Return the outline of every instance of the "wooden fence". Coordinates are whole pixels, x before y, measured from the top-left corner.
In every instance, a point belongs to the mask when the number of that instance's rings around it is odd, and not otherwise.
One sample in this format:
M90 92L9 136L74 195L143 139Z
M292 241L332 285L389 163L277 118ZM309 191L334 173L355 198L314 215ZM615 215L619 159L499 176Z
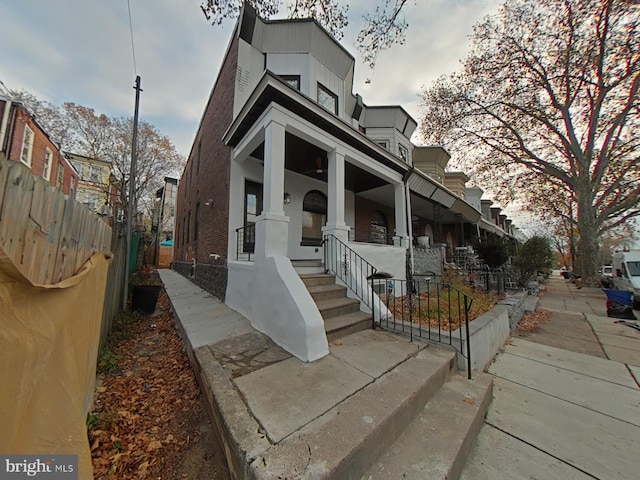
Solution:
M0 247L26 278L36 285L48 285L57 283L74 275L85 262L96 252L111 252L113 256L108 273L101 327L100 348L101 352L116 315L121 310L126 254L126 241L120 237L121 227L118 223L113 229L99 216L82 205L69 198L42 178L33 175L27 167L19 162L8 161L0 154Z
M13 262L21 273L34 284L48 285L57 283L74 275L85 262L96 252L109 252L112 238L111 227L93 212L71 199L67 199L64 194L42 178L33 175L29 168L19 162L7 161L3 156L0 160L0 247Z

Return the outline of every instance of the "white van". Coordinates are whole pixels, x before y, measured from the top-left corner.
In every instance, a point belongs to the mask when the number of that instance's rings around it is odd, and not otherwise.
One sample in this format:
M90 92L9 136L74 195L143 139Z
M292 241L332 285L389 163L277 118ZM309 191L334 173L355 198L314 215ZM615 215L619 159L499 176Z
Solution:
M613 269L613 275L612 279L613 287L618 290L625 290L633 293L633 302L636 309L640 308L640 250L631 250L629 251L617 252L613 254L613 259L612 263Z

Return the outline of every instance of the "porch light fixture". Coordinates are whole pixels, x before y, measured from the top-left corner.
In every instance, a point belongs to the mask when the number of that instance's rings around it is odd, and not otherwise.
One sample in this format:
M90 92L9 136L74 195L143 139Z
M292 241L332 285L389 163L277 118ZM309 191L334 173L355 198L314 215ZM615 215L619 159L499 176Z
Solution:
M287 192L284 193L284 198L283 200L284 204L290 204L291 202L291 195Z

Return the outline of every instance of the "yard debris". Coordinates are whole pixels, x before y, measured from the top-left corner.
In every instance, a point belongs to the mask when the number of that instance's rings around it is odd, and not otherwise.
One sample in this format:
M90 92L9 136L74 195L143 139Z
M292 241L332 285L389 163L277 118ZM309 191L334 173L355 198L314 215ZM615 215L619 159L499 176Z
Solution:
M343 344L343 342L339 340L336 340L334 343L335 346L342 346Z
M531 333L537 330L540 324L547 323L550 319L551 312L544 309L539 308L533 313L529 314L525 314L516 327L516 333Z
M102 367L105 379L97 390L92 416L99 419L88 430L94 470L94 478L100 480L160 478L166 479L193 478L207 478L224 479L229 478L224 458L218 445L208 419L203 400L173 320L166 293L162 291L157 307L162 313L151 318L136 312L125 313L119 324L115 325L105 351L111 352L109 368ZM160 281L157 272L147 270L143 280ZM198 445L202 437L207 445Z

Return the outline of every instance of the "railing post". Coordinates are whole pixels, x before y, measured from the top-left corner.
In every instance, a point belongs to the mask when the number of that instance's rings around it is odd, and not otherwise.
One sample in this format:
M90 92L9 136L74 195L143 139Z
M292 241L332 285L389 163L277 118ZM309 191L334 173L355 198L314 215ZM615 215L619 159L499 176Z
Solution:
M465 328L466 332L467 368L468 375L467 376L470 381L471 378L471 356L470 339L469 324L468 313L471 306L472 301L465 296Z

